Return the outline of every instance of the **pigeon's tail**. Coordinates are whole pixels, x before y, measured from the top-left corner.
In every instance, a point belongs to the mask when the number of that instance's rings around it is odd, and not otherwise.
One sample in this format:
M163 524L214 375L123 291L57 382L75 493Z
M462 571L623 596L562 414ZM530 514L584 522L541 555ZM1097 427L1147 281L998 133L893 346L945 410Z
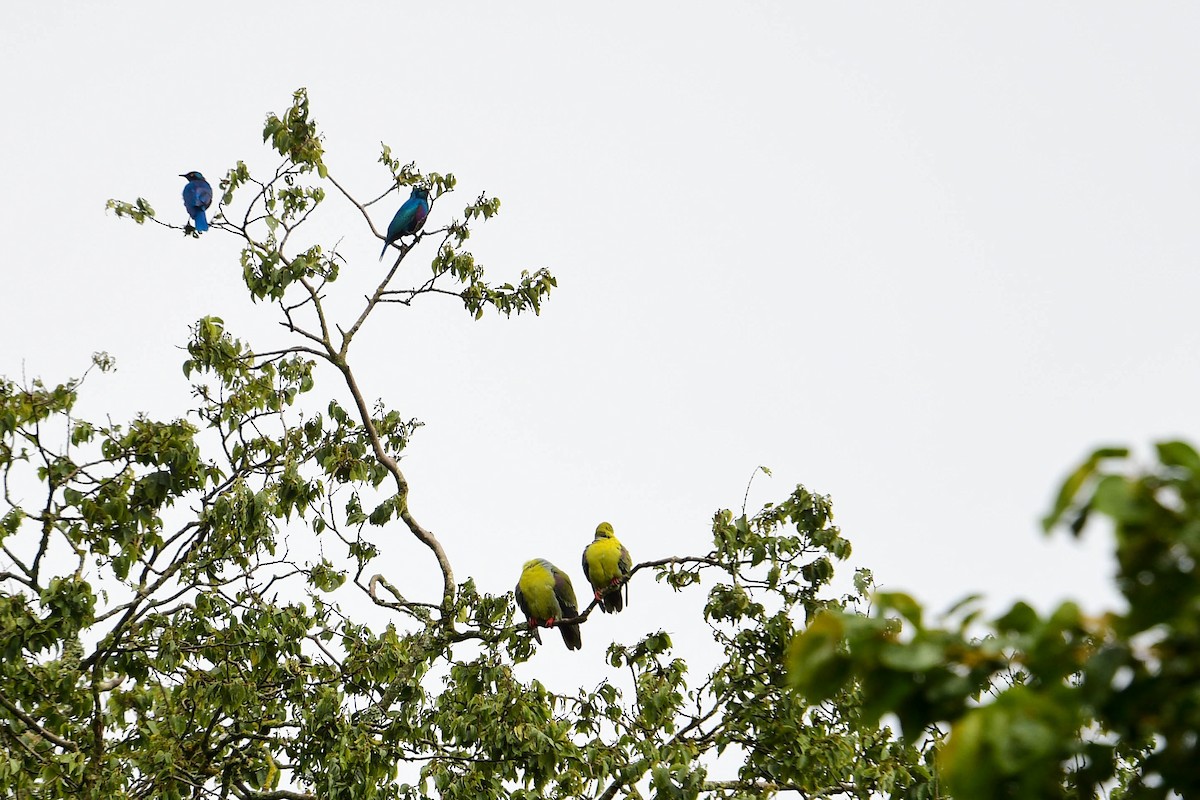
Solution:
M195 228L197 232L206 232L209 228L209 224L207 220L205 210L200 208L195 217Z
M576 650L581 649L581 634L578 624L572 624L559 626L560 631L565 644L569 650Z
M622 611L624 606L620 588L617 589L601 596L601 608L606 613L617 613Z

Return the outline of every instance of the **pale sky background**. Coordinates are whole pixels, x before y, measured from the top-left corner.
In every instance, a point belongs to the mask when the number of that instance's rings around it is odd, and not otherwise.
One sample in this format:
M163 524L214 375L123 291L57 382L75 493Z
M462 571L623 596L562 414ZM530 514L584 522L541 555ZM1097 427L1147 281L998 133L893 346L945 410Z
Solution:
M4 153L0 374L60 380L81 371L95 349L115 355L120 371L90 380L83 407L91 416L181 415L190 398L179 368L189 323L211 313L264 350L282 341L272 308L247 301L233 237L214 231L199 241L104 214L106 199L146 197L164 220L184 222L179 173L197 168L215 183L239 158L260 169L274 165L259 135L266 112L285 110L296 87L307 86L333 173L365 200L387 187L378 142L427 171L455 172L460 190L435 206L431 224L443 224L484 188L503 200L500 216L477 230L470 244L497 283L545 265L560 282L540 317L472 322L451 299L380 310L354 354L364 391L425 422L405 460L415 514L444 541L461 580L473 574L486 592L510 590L525 559L541 555L570 570L580 588L579 553L599 520L610 520L637 560L707 551L712 511L738 506L756 465L772 468L752 486L750 507L785 497L796 482L830 495L855 557L887 588L909 590L938 610L976 590L997 610L1020 596L1043 608L1070 595L1095 611L1112 602L1108 538L1044 539L1037 524L1064 473L1096 445L1200 437L1199 321L1200 7L1189 3L858 4L730 3L483 4L317 3L11 3L0 14L0 152ZM602 666L603 644L662 626L682 636L696 618L646 577L633 586L630 613L586 625L583 653L566 655L554 634L547 663ZM344 236L345 275L379 276L379 244L345 207L332 202L325 244ZM397 586L420 586L434 562L399 527L381 562ZM313 399L346 398L327 370ZM375 207L381 229L402 198ZM424 271L433 241L409 263Z

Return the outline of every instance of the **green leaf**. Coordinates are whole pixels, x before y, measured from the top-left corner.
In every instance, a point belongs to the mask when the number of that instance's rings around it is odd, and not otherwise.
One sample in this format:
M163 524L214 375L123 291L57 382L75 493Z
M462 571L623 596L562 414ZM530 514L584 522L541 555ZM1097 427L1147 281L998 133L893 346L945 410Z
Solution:
M788 649L787 662L790 684L812 702L819 702L833 696L844 686L849 677L847 656L840 651L844 630L838 616L830 612L820 612L809 624L804 631L795 637Z
M894 610L911 623L919 630L922 626L923 611L920 605L914 598L907 594L898 592L877 592L874 596L874 600L878 605L881 611Z
M880 648L879 655L881 663L891 669L911 673L923 673L943 663L947 657L943 646L931 641L918 639L908 643L886 643Z
M1043 518L1043 528L1047 533L1061 520L1063 515L1073 504L1077 495L1084 486L1095 474L1103 460L1113 458L1126 458L1129 453L1128 448L1112 447L1103 447L1094 451L1063 483L1050 513Z
M1036 611L1028 604L1022 601L1017 601L1008 612L995 621L996 630L1002 633L1018 633L1022 634L1031 632L1040 625L1040 619Z
M1119 523L1135 521L1141 518L1143 514L1137 495L1136 486L1134 482L1122 475L1107 475L1102 478L1097 485L1090 503L1092 510L1109 516Z
M1193 477L1200 476L1200 454L1187 443L1180 441L1159 442L1156 447L1160 461L1165 465L1180 467L1185 469L1192 473Z

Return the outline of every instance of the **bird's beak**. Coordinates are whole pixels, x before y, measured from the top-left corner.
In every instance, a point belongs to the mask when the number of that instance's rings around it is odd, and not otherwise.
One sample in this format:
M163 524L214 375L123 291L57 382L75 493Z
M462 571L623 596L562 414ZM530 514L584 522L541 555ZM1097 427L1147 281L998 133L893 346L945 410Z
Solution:
M179 177L183 177L186 178L187 176L187 174L180 174Z

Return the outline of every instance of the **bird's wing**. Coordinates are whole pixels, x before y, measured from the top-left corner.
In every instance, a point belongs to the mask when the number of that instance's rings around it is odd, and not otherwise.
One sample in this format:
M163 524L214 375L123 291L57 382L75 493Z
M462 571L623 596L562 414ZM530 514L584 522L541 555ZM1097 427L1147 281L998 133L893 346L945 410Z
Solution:
M585 577L594 588L595 584L592 580L589 559L589 550L592 548L590 543L584 550L582 554L582 567Z
M210 206L213 199L213 194L211 185L206 182L198 182L194 196L196 204L201 206L206 209Z
M621 574L626 579L624 583L624 604L628 606L629 592L629 582L628 577L632 569L632 559L627 549L622 545L620 550L619 567Z
M387 236L387 241L390 242L394 241L404 234L406 230L408 217L410 212L412 200L410 199L403 204L397 211L388 227Z
M399 235L410 235L418 231L423 224L428 213L427 206L417 198L411 198L401 207L394 222L398 222L397 229Z
M523 591L518 583L514 592L517 605L519 609L523 612L527 619L531 617L529 606Z
M426 220L429 212L429 208L428 203L422 200L417 203L417 207L414 211L411 225L411 229L414 233L421 228Z
M569 576L557 568L552 568L552 573L554 577L554 592L560 606L563 617L570 618L578 615L578 603Z

